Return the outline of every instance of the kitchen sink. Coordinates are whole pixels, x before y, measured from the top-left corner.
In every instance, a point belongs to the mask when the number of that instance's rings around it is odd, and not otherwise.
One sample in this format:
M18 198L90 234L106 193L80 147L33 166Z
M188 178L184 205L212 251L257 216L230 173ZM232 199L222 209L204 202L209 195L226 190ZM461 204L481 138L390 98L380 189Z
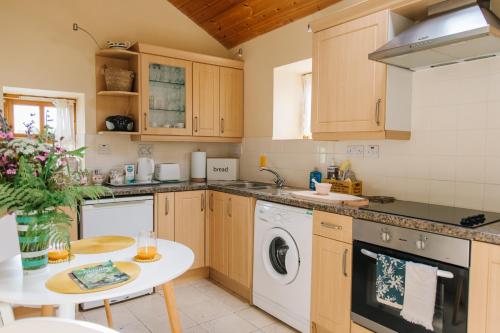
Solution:
M271 184L264 183L258 182L252 182L248 181L250 182L242 182L232 183L225 185L228 187L244 189L256 190L260 190L276 188L276 186Z

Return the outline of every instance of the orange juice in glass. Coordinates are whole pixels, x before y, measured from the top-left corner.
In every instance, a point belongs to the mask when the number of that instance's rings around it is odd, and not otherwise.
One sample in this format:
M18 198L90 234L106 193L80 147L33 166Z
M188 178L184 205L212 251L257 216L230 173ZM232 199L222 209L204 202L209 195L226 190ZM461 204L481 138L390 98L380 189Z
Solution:
M149 260L154 259L157 254L157 239L156 234L152 231L140 231L137 242L137 258L141 260Z
M62 260L67 260L69 256L69 252L66 248L64 244L59 243L55 243L50 245L48 255L49 260L53 261Z

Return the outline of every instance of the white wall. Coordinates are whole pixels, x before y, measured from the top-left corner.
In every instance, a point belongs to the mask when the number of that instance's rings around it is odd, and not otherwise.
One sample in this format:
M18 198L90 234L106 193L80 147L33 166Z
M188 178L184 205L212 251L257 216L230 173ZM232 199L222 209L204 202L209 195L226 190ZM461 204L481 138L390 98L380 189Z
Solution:
M354 170L363 182L365 194L393 195L400 199L496 211L500 212L500 96L500 57L428 70L415 73L412 103L412 138L408 141L360 141L344 142L272 141L272 95L267 91L272 84L272 72L274 67L310 57L312 52L311 34L306 32L307 24L312 18L306 18L241 45L244 51L245 69L245 139L242 149L242 178L270 181L270 175L258 172L258 154L268 154L269 165L280 170L291 185L307 186L309 172L316 166L324 172L332 159L339 161L348 158L345 153L347 144L366 144L378 144L380 148L380 159L351 158Z
M85 33L72 31L73 22L90 31L102 46L106 40L121 40L138 41L218 56L228 57L231 53L167 1L163 0L105 0L47 0L43 1L21 0L1 0L0 5L0 43L2 47L0 54L0 91L2 86L73 92L85 94L85 141L88 148L87 159L87 167L105 169L137 160L137 144L131 142L127 136L116 138L95 135L95 59L96 45ZM155 156L160 162L179 161L186 167L186 156L180 156L180 151L190 151L198 148L207 149L210 154L225 155L228 150L239 150L232 145L216 144L206 146L193 144L162 143L154 145ZM99 155L95 145L100 142L110 143L112 147L112 155ZM186 175L187 167L182 170Z

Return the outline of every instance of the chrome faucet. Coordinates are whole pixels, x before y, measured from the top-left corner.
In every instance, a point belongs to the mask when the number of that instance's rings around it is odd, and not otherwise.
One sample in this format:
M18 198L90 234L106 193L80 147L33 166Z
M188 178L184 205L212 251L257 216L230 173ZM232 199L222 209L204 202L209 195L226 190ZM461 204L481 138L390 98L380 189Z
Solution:
M260 166L259 171L266 171L272 173L275 177L274 182L278 188L283 188L286 182L284 178L276 171L267 167L261 167Z

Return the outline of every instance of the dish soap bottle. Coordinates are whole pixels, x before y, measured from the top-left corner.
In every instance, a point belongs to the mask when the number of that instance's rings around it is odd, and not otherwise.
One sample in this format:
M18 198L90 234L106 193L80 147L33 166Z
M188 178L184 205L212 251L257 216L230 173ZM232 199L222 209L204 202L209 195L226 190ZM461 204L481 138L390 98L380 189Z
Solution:
M317 169L319 168L315 168L313 172L312 170L310 173L309 180L309 187L311 190L315 190L315 184L313 181L314 178L317 182L321 182L322 178L322 173Z

